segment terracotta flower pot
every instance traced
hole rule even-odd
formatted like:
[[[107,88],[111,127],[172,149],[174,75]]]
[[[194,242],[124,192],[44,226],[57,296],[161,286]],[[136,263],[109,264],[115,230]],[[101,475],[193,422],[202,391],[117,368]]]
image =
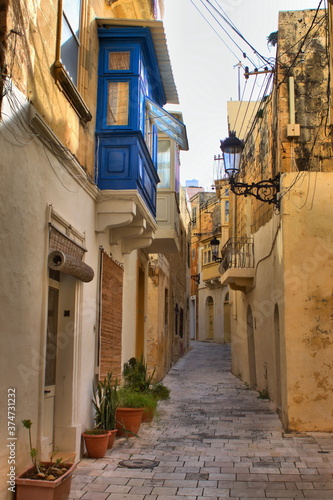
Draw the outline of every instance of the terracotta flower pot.
[[[116,426],[118,431],[117,435],[121,436],[134,437],[137,435],[141,425],[144,408],[124,408],[118,407],[116,411]]]
[[[105,456],[108,447],[109,435],[110,431],[106,431],[102,434],[95,434],[81,433],[84,439],[87,452],[89,458],[101,458]]]
[[[67,500],[70,492],[72,475],[76,467],[76,464],[64,464],[69,467],[67,472],[54,481],[38,480],[25,477],[29,471],[35,468],[31,466],[24,470],[16,479],[16,500]]]
[[[115,429],[110,431],[109,432],[108,449],[111,449],[113,446],[117,432],[117,429]]]

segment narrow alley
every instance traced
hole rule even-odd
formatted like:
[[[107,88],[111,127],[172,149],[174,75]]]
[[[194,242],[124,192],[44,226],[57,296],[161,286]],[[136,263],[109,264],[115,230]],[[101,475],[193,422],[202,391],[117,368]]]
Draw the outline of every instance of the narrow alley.
[[[138,438],[120,438],[104,458],[98,460],[83,458],[76,468],[69,499],[98,500],[212,500],[228,498],[233,500],[270,498],[279,500],[305,498],[309,500],[333,499],[333,434],[320,433],[290,434],[284,432],[272,403],[267,399],[261,399],[257,391],[251,390],[230,372],[230,345],[193,342],[191,351],[174,366],[163,381],[171,390],[170,401],[160,403],[158,415],[151,424],[143,424]],[[119,464],[127,460],[126,467]]]

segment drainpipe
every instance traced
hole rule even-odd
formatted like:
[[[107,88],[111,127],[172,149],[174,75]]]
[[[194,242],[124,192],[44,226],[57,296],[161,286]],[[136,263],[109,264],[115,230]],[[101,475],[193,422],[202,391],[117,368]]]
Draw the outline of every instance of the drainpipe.
[[[295,123],[295,92],[294,77],[290,75],[289,80],[289,123],[287,126],[287,137],[293,139],[291,138],[296,138],[300,136],[300,125]]]

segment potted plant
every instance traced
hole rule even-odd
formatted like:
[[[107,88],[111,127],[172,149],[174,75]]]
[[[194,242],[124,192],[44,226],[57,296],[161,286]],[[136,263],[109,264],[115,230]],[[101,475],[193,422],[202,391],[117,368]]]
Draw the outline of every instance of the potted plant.
[[[145,405],[145,409],[143,413],[142,422],[150,422],[153,418],[156,412],[158,401],[169,399],[170,391],[166,386],[161,383],[152,383],[155,372],[155,368],[149,376],[147,365],[144,360],[143,356],[141,356],[140,361],[133,357],[128,362],[124,364],[123,370],[124,388],[130,391],[148,395]]]
[[[118,390],[119,404],[116,413],[116,426],[118,430],[117,434],[121,436],[127,435],[127,437],[136,436],[141,426],[142,418],[145,408],[153,404],[154,398],[147,393],[134,391],[127,387],[123,386]]]
[[[87,430],[82,433],[84,440],[87,452],[89,458],[101,458],[105,456],[108,447],[109,435],[109,431],[102,429],[97,428],[93,429]]]
[[[130,358],[128,362],[124,364],[123,370],[123,374],[124,386],[134,391],[139,392],[145,392],[149,391],[155,372],[155,368],[150,376],[148,373],[147,365],[144,360],[142,355],[139,361],[135,357]]]
[[[117,430],[116,427],[116,411],[118,404],[118,395],[117,391],[118,387],[118,380],[113,381],[112,374],[109,372],[102,382],[99,380],[94,391],[94,396],[92,402],[95,413],[95,423],[97,428],[109,431],[109,436],[108,449],[112,448]]]
[[[67,500],[70,492],[72,475],[77,464],[65,463],[60,459],[52,462],[52,456],[50,462],[41,462],[37,460],[38,451],[32,447],[31,430],[32,423],[31,420],[22,420],[23,426],[29,430],[29,439],[30,453],[32,464],[16,477],[16,500],[29,500],[33,499],[46,500]]]

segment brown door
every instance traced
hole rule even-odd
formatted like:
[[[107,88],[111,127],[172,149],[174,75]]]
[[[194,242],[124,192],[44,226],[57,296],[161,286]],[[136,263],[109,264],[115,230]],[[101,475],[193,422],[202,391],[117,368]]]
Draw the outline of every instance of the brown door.
[[[145,276],[144,272],[140,266],[138,269],[138,285],[137,308],[137,318],[136,341],[136,358],[139,359],[144,355],[144,327],[145,311],[144,307],[145,291]]]
[[[59,290],[50,286],[49,288],[48,303],[48,310],[47,333],[46,343],[45,364],[44,400],[43,417],[43,437],[48,438],[48,448],[49,452],[53,452],[54,432],[54,415],[55,405],[56,383],[57,342],[58,318],[58,308]]]

